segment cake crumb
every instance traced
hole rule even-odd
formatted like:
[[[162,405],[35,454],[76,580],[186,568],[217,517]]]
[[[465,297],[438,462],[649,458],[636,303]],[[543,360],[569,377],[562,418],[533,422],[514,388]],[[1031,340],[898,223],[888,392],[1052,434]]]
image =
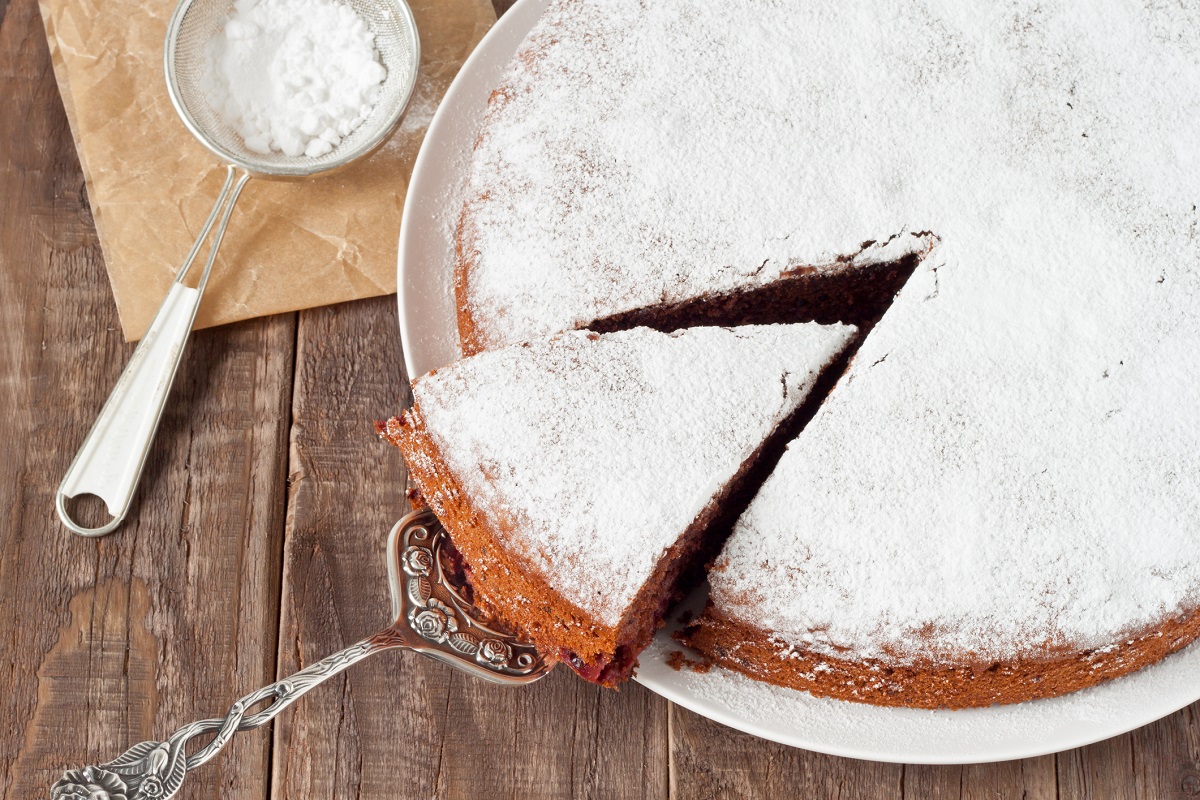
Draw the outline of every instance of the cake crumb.
[[[703,674],[708,672],[713,667],[712,662],[706,659],[691,659],[682,650],[674,650],[668,656],[666,660],[667,665],[677,671],[681,671],[685,667],[694,672]]]

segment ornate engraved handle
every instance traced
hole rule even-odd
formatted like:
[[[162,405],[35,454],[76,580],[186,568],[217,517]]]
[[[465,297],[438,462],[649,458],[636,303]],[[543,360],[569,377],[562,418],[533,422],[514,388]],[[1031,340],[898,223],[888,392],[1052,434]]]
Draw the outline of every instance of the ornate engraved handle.
[[[65,772],[51,790],[51,800],[167,800],[179,790],[187,771],[206,763],[224,747],[236,732],[259,728],[316,686],[354,664],[381,651],[414,644],[411,633],[396,627],[389,627],[284,679],[244,696],[234,703],[224,718],[215,718],[194,722],[177,730],[164,742],[148,741],[135,745],[115,760],[103,764]],[[212,741],[189,756],[184,751],[193,738],[213,734]],[[249,714],[250,708],[270,699],[270,705],[257,713]]]
[[[245,696],[235,702],[225,717],[204,720],[182,727],[163,742],[142,742],[109,763],[66,772],[52,788],[51,800],[165,800],[177,793],[187,771],[203,764],[215,756],[237,732],[259,728],[320,683],[373,654],[398,647],[413,649],[475,676],[507,685],[521,685],[541,679],[553,667],[531,644],[491,623],[473,603],[460,558],[434,514],[426,509],[411,513],[394,525],[388,541],[388,571],[393,601],[394,625],[286,678]],[[210,742],[189,756],[184,751],[193,738],[212,735]],[[251,714],[249,710],[268,700],[268,707]]]

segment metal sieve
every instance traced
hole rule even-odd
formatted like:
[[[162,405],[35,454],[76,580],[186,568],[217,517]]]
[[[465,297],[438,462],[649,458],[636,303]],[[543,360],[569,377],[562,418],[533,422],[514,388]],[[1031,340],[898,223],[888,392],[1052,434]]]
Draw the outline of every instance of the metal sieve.
[[[371,26],[378,55],[387,73],[371,115],[327,154],[317,157],[255,153],[247,148],[239,134],[212,108],[200,88],[205,65],[205,48],[234,8],[232,0],[181,0],[170,20],[165,41],[164,62],[168,92],[175,108],[189,132],[227,165],[226,180],[206,223],[176,274],[168,294],[76,456],[56,494],[56,508],[61,521],[76,534],[96,537],[113,531],[127,514],[225,230],[240,192],[251,177],[297,179],[341,168],[377,150],[398,127],[414,91],[419,60],[419,41],[414,18],[405,0],[343,0]],[[66,501],[81,495],[94,495],[103,500],[112,520],[100,527],[86,528],[73,520]],[[198,254],[212,233],[209,251],[194,287],[185,282]]]
[[[420,48],[415,23],[405,0],[342,0],[367,22],[375,36],[375,47],[387,74],[372,114],[330,153],[314,158],[304,156],[292,157],[281,153],[259,154],[249,150],[237,132],[211,107],[200,88],[205,66],[205,48],[234,7],[228,0],[181,0],[168,25],[164,55],[167,86],[174,107],[191,133],[220,159],[253,175],[278,178],[298,178],[343,167],[377,149],[398,126],[414,90]]]

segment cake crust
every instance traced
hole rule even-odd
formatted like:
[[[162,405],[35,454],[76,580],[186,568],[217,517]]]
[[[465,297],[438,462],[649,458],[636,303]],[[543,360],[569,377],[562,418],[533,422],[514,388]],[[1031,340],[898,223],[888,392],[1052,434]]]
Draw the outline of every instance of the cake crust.
[[[1040,658],[946,662],[925,660],[902,665],[871,658],[842,658],[780,643],[771,632],[723,615],[710,603],[699,620],[681,632],[679,639],[709,661],[752,678],[819,696],[884,706],[936,709],[953,709],[1015,703],[1053,697],[1076,691],[1137,671],[1187,646],[1200,635],[1200,609],[1173,617],[1108,646],[1090,650],[1049,653]]]

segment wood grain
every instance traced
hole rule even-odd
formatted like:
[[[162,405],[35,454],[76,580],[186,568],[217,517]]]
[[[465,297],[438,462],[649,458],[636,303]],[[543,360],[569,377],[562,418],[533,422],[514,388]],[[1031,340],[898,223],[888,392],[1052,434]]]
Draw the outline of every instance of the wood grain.
[[[200,333],[193,339],[128,524],[106,540],[69,537],[52,514],[52,492],[132,350],[121,341],[78,163],[55,87],[35,0],[0,0],[0,443],[0,680],[0,791],[4,800],[40,796],[64,768],[113,757],[134,741],[160,736],[193,719],[222,713],[233,699],[373,632],[389,620],[383,549],[388,528],[403,512],[403,466],[396,451],[375,441],[370,422],[402,409],[408,400],[392,297],[305,312]],[[413,654],[390,653],[355,667],[279,717],[274,728],[238,736],[223,754],[188,778],[182,798],[462,797],[633,798],[1187,798],[1200,797],[1200,703],[1117,739],[1055,756],[991,765],[936,767],[869,763],[791,749],[738,733],[674,706],[633,683],[615,694],[581,682],[565,669],[526,689],[505,689],[471,680]]]
[[[1118,800],[1129,798],[1168,798],[1172,800],[1200,797],[1200,722],[1197,718],[1200,704],[1194,704],[1177,713],[1128,734],[1059,755],[1058,782],[1062,798],[1087,798],[1101,796]]]
[[[277,671],[280,677],[342,648],[388,624],[390,612],[383,555],[387,532],[404,511],[402,466],[378,443],[370,423],[405,403],[405,383],[391,333],[396,327],[389,315],[392,304],[384,299],[333,307],[301,313],[292,414],[290,484],[284,559],[284,596]],[[434,720],[423,714],[396,721],[387,711],[397,696],[392,683],[394,676],[415,670],[419,686],[433,666],[391,652],[367,662],[312,692],[298,708],[277,720],[273,778],[277,796],[305,798],[379,795],[396,782],[397,757],[423,736]],[[429,774],[431,765],[414,761],[403,770],[410,776]],[[375,756],[386,751],[393,762]]]
[[[0,424],[0,505],[6,518],[0,548],[0,647],[6,656],[0,679],[6,724],[0,727],[0,773],[6,798],[42,796],[64,768],[114,757],[133,742],[170,733],[179,724],[222,711],[233,698],[273,675],[278,597],[294,318],[282,317],[197,336],[189,350],[130,519],[119,533],[99,541],[76,538],[63,530],[53,512],[53,492],[130,354],[120,336],[80,172],[51,70],[36,2],[11,0],[0,23],[0,144],[4,166],[0,176]],[[260,737],[235,743],[226,759],[197,774],[188,789],[191,797],[226,797],[235,786],[246,797],[265,797],[269,742]]]
[[[956,766],[905,766],[901,797],[909,798],[981,800],[987,798],[1020,798],[1024,800],[1051,800],[1058,796],[1055,769],[1055,756],[997,763]]]
[[[831,798],[879,798],[902,797],[904,769],[901,765],[857,761],[812,753],[772,743],[729,729],[684,709],[671,706],[672,753],[671,764],[671,798],[732,798],[745,799],[794,797]]]
[[[955,766],[899,765],[869,762],[823,755],[771,743],[734,731],[683,709],[672,706],[672,797],[687,798],[713,797],[748,798],[816,797],[823,798],[916,798],[923,800],[1018,798],[1025,800],[1051,800],[1057,796],[1054,756],[990,764]]]

